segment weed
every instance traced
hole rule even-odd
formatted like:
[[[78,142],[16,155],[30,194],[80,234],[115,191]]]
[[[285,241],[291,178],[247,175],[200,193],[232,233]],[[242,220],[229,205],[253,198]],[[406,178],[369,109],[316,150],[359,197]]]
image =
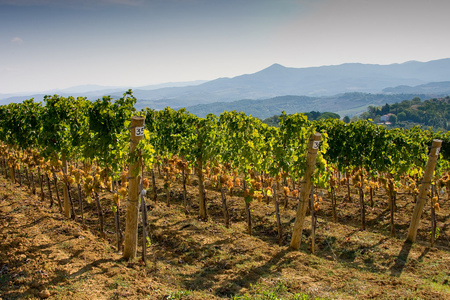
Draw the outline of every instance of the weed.
[[[297,293],[295,294],[289,299],[294,300],[308,300],[310,299],[309,295],[302,293]]]
[[[71,246],[70,242],[65,241],[60,244],[61,246],[61,248],[66,249],[71,248]]]
[[[435,232],[435,239],[438,239],[440,235],[440,228],[438,227],[436,227]],[[429,233],[430,237],[432,234],[431,230]]]
[[[169,293],[170,294],[163,298],[169,300],[183,299],[184,296],[188,296],[192,294],[192,292],[191,291],[187,291],[183,290],[184,291],[173,291]]]
[[[274,292],[279,293],[283,293],[287,291],[287,288],[284,282],[282,281],[278,281],[276,287],[274,288]]]
[[[284,281],[278,281],[275,287],[271,289],[267,290],[263,287],[258,285],[254,285],[250,284],[251,292],[244,295],[238,295],[231,298],[233,300],[282,300],[286,299],[293,300],[307,300],[312,299],[308,294],[300,293],[290,293]]]
[[[119,287],[128,288],[130,285],[130,283],[126,281],[123,277],[119,276],[115,278],[113,284],[111,286],[112,289],[117,289]]]

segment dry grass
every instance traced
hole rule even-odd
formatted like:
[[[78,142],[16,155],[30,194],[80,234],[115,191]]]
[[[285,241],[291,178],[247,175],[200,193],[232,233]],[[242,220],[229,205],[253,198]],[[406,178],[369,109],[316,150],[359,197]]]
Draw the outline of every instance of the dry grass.
[[[5,299],[36,299],[47,296],[51,299],[315,299],[446,299],[450,298],[450,281],[449,201],[441,201],[441,209],[438,213],[439,237],[434,248],[429,248],[429,212],[425,212],[416,245],[403,243],[413,207],[412,198],[405,194],[399,197],[396,215],[396,237],[391,239],[386,199],[382,192],[378,192],[373,209],[369,208],[367,214],[367,231],[359,230],[359,206],[356,200],[350,203],[344,201],[344,189],[338,193],[339,223],[332,222],[329,201],[325,195],[319,214],[315,255],[310,254],[310,220],[306,222],[300,251],[289,251],[288,246],[295,213],[293,199],[288,209],[281,211],[284,234],[282,246],[278,245],[274,205],[263,202],[252,202],[253,236],[247,235],[243,198],[228,196],[232,227],[227,229],[223,224],[222,208],[219,193],[210,187],[207,191],[209,219],[206,223],[197,219],[197,187],[188,187],[188,194],[193,203],[190,213],[186,214],[182,205],[181,188],[177,183],[172,190],[170,207],[166,206],[162,180],[157,180],[161,202],[149,202],[149,225],[152,244],[148,249],[149,259],[146,266],[139,260],[125,262],[115,248],[114,221],[109,206],[110,194],[101,195],[106,214],[107,239],[99,239],[96,213],[94,203],[86,207],[86,226],[82,226],[79,220],[67,220],[59,213],[57,207],[49,208],[47,203],[41,203],[38,197],[30,194],[27,188],[11,184],[0,175],[0,298]]]

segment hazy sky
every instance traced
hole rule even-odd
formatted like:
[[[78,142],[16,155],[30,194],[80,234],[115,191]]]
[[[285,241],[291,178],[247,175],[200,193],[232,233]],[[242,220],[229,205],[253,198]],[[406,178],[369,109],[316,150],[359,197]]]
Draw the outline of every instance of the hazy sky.
[[[276,63],[289,67],[307,67],[355,62],[383,64],[399,63],[411,60],[426,61],[450,57],[450,27],[448,19],[450,8],[450,0],[147,0],[0,0],[0,93],[40,91],[86,84],[115,85],[131,87],[168,82],[214,79],[220,77],[229,77],[256,72]]]

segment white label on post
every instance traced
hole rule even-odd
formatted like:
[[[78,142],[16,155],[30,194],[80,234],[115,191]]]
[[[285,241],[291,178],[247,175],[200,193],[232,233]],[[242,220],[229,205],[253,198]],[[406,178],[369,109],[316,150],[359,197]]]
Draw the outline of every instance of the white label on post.
[[[136,127],[135,130],[135,136],[144,136],[144,127]]]
[[[440,151],[440,147],[436,148],[436,156],[438,156]]]
[[[320,141],[313,141],[313,147],[311,148],[315,149],[318,149],[320,144]]]

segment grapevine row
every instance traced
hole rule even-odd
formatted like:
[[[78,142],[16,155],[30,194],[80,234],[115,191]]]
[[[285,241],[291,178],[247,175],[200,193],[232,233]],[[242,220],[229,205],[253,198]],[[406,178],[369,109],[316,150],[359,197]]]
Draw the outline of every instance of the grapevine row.
[[[0,139],[3,143],[1,150],[3,161],[9,165],[11,179],[15,180],[15,170],[27,166],[25,171],[37,169],[42,192],[45,178],[50,190],[50,178],[56,179],[58,174],[64,185],[64,203],[58,205],[67,217],[74,216],[74,204],[70,197],[70,185],[76,183],[80,195],[82,183],[87,199],[95,198],[100,222],[100,231],[103,232],[103,209],[97,192],[107,188],[114,193],[116,228],[120,245],[120,226],[118,219],[121,199],[126,199],[127,165],[138,158],[128,156],[130,118],[136,114],[145,116],[145,139],[139,142],[138,151],[144,159],[140,168],[149,170],[153,180],[153,195],[156,199],[153,162],[164,178],[168,205],[171,183],[175,180],[176,168],[181,172],[184,186],[194,174],[199,178],[199,218],[207,219],[207,198],[205,194],[205,178],[217,183],[222,193],[225,216],[227,212],[224,191],[233,192],[233,187],[242,189],[248,224],[248,232],[251,233],[251,204],[253,200],[272,197],[283,186],[286,208],[289,194],[296,196],[304,180],[309,137],[316,131],[322,134],[315,172],[312,176],[315,186],[329,189],[333,202],[333,192],[338,182],[347,185],[350,192],[350,178],[360,192],[361,214],[361,227],[365,227],[364,216],[365,206],[364,193],[367,188],[371,193],[378,183],[385,185],[389,195],[391,211],[395,208],[396,183],[402,180],[418,186],[427,159],[428,149],[432,140],[438,138],[444,141],[434,181],[446,175],[448,168],[450,135],[422,130],[416,127],[409,130],[396,129],[390,130],[366,121],[360,121],[347,124],[338,120],[325,120],[310,122],[303,114],[281,115],[279,128],[270,127],[255,118],[236,112],[224,112],[219,116],[209,115],[205,118],[199,118],[183,109],[176,111],[169,108],[159,111],[148,109],[137,112],[133,106],[136,100],[129,90],[118,101],[107,97],[92,102],[84,98],[46,96],[42,103],[27,100],[22,103],[0,106]],[[189,208],[184,187],[185,210]],[[336,213],[333,205],[333,215],[336,220]]]

